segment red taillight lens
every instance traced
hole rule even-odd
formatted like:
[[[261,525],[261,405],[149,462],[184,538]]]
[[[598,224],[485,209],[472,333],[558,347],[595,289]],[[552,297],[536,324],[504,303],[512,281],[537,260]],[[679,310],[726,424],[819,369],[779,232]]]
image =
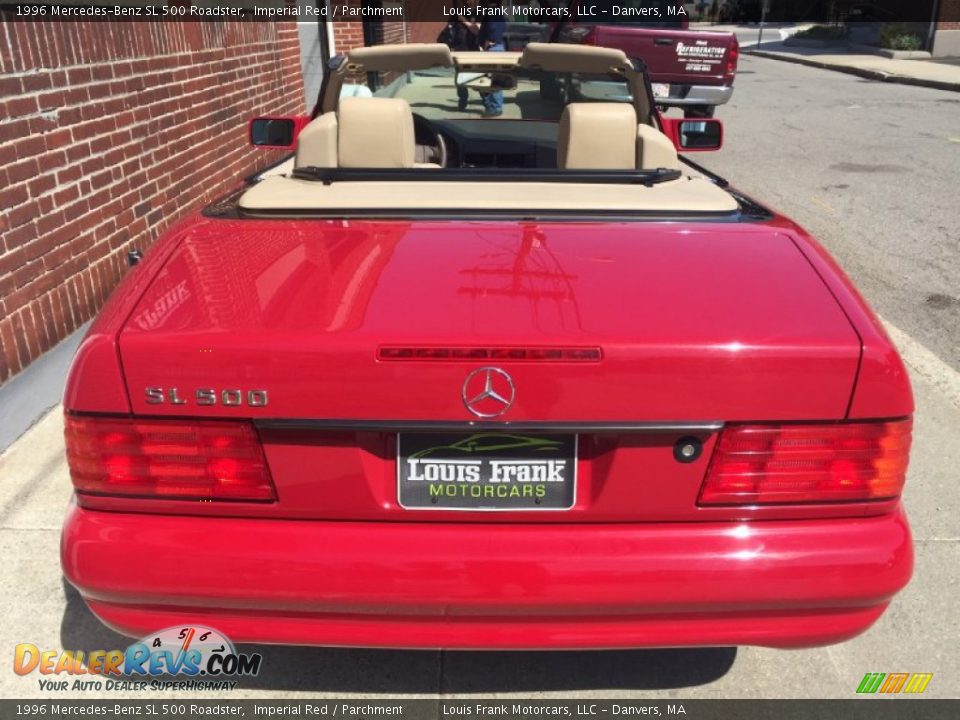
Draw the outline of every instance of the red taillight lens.
[[[726,75],[732,76],[736,73],[738,64],[740,49],[738,39],[734,36],[732,43],[728,51],[727,60]]]
[[[888,422],[800,425],[743,425],[726,427],[720,435],[698,501],[704,505],[741,505],[880,500],[898,497],[905,482],[911,439],[912,422],[908,419]]]
[[[124,496],[170,499],[256,501],[273,501],[276,495],[259,439],[251,423],[222,421],[165,421],[68,416],[65,428],[67,458],[74,487],[78,494]]]

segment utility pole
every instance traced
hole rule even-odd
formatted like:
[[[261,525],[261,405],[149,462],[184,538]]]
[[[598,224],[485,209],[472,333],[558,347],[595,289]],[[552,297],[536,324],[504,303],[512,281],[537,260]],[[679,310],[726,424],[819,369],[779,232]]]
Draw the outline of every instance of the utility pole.
[[[928,28],[926,43],[926,50],[932,53],[935,35],[941,0],[934,0],[932,10],[930,22]]]
[[[762,45],[763,33],[766,17],[769,7],[769,0],[762,0],[761,19],[760,18],[759,32],[757,44],[758,49]]]

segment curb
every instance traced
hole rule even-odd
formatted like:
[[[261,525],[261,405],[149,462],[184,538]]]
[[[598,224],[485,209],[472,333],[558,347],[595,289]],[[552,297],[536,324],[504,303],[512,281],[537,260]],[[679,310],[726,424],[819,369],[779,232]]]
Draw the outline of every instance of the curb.
[[[960,92],[960,82],[953,82],[930,80],[901,75],[892,74],[880,71],[849,66],[826,63],[804,57],[790,56],[780,53],[747,49],[743,53],[750,55],[839,72],[881,82],[888,82],[956,92]]]
[[[61,402],[67,373],[75,352],[92,322],[88,321],[13,377],[0,387],[0,455],[11,446],[52,408]]]

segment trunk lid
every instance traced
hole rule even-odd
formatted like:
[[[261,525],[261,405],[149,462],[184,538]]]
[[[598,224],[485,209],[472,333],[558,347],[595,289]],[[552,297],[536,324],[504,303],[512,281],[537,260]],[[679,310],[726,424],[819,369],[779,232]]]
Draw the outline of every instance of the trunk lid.
[[[467,373],[483,365],[496,365],[510,374],[516,387],[516,401],[503,421],[696,421],[840,419],[846,412],[859,360],[860,340],[828,289],[787,234],[765,225],[645,223],[576,224],[228,220],[203,223],[188,233],[141,299],[120,336],[121,357],[134,414],[328,419],[473,421],[460,396]],[[407,348],[600,348],[601,361],[444,359],[382,359],[377,352],[384,346]],[[197,390],[214,390],[214,403],[198,404]]]

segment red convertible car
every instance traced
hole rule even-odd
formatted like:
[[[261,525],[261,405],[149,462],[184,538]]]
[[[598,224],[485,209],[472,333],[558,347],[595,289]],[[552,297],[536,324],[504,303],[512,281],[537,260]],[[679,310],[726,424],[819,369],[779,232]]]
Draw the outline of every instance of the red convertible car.
[[[913,405],[907,373],[876,317],[824,249],[802,230],[677,153],[720,146],[718,121],[661,118],[644,75],[619,49],[532,43],[521,53],[454,53],[439,44],[362,48],[334,60],[312,118],[260,118],[250,124],[253,144],[294,150],[287,159],[165,234],[129,274],[92,326],[75,359],[65,395],[67,453],[75,494],[62,534],[62,569],[96,615],[117,631],[137,636],[180,623],[212,626],[236,641],[406,648],[594,648],[721,645],[808,646],[846,641],[872,625],[912,575],[912,543],[900,498],[908,463]],[[503,93],[503,116],[484,119],[478,93]],[[566,88],[560,98],[539,95],[547,76]],[[456,85],[474,89],[461,111]]]

